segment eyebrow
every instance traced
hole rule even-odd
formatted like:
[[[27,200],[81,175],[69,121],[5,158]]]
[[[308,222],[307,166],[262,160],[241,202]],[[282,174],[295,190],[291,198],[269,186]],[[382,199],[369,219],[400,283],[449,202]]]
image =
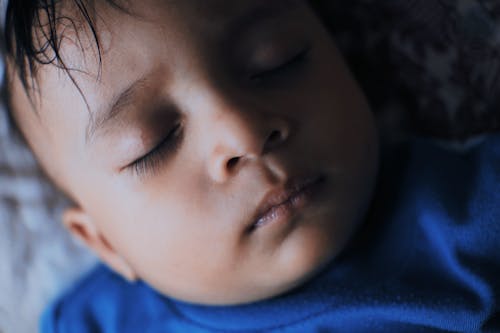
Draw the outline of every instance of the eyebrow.
[[[101,109],[97,111],[95,115],[91,115],[87,128],[86,135],[86,141],[87,143],[93,140],[101,132],[110,125],[111,120],[115,118],[134,102],[134,97],[139,89],[147,82],[147,76],[143,76],[133,82],[111,99],[111,102]]]

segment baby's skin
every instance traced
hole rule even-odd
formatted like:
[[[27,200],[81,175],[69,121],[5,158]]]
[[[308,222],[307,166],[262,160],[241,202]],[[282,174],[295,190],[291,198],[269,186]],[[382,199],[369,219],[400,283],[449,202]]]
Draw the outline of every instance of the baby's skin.
[[[365,99],[341,57],[330,35],[308,2],[293,0],[146,0],[118,3],[124,7],[119,9],[101,0],[87,5],[99,40],[99,50],[89,27],[71,1],[61,1],[58,14],[72,18],[74,25],[60,19],[58,30],[63,35],[60,52],[69,73],[56,64],[38,65],[36,83],[26,92],[9,59],[11,101],[14,117],[28,143],[46,172],[74,202],[63,215],[64,225],[113,269],[130,281],[141,279],[164,295],[199,304],[239,304],[273,297],[304,283],[340,253],[362,220],[370,203],[377,173],[378,145],[374,119]],[[43,42],[42,27],[33,33]]]

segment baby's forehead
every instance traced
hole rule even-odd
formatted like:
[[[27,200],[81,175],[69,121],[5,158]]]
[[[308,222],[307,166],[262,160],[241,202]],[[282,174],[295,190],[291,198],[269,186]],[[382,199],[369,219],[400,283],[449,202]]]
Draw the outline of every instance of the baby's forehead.
[[[155,43],[170,44],[170,49],[178,50],[183,41],[176,38],[182,29],[182,38],[187,39],[193,38],[195,43],[208,44],[207,40],[211,38],[215,39],[227,35],[236,35],[257,20],[266,16],[272,16],[284,11],[301,1],[293,0],[276,0],[272,1],[254,0],[231,1],[225,0],[149,0],[125,3],[112,1],[122,7],[110,6],[108,0],[98,2],[87,22],[84,13],[71,10],[71,15],[79,16],[78,23],[60,23],[60,54],[65,66],[56,66],[55,71],[68,69],[75,78],[84,80],[89,79],[95,83],[99,81],[105,67],[120,62],[125,54],[129,56],[135,54],[143,58],[148,58],[148,48],[139,49],[145,40],[155,40]],[[126,72],[136,64],[121,64]],[[203,55],[207,48],[200,47],[196,51]],[[171,57],[169,51],[164,57]],[[54,56],[48,53],[47,58]],[[73,16],[67,16],[71,21]]]
[[[179,49],[183,41],[174,37],[182,29],[183,38],[198,38],[200,44],[205,42],[204,37],[230,34],[236,29],[243,29],[254,21],[267,15],[274,15],[301,2],[294,0],[277,0],[273,1],[253,0],[230,1],[226,0],[146,0],[139,3],[112,0],[118,7],[111,5],[109,0],[103,0],[98,2],[86,12],[70,6],[60,10],[61,21],[59,25],[61,42],[59,51],[65,66],[43,65],[40,71],[40,91],[59,96],[65,91],[58,90],[56,86],[71,86],[84,95],[93,90],[98,94],[106,95],[108,89],[123,85],[124,78],[123,73],[131,75],[127,78],[136,77],[141,73],[146,74],[147,70],[140,67],[148,63],[154,63],[156,59],[147,59],[152,53],[145,47],[147,39],[153,41],[148,45],[168,44],[176,40],[168,46],[172,49]],[[172,57],[174,52],[165,51],[164,57]],[[93,110],[92,100],[88,106]],[[204,48],[195,50],[203,53]],[[101,85],[106,81],[106,86]]]
[[[184,36],[189,35],[198,37],[201,44],[204,38],[227,34],[251,24],[251,22],[267,15],[270,16],[291,7],[301,1],[293,0],[276,0],[272,1],[258,0],[242,0],[238,1],[218,0],[145,0],[140,2],[117,0],[102,0],[96,2],[90,7],[79,8],[72,5],[73,1],[62,1],[68,5],[59,9],[56,27],[60,54],[63,58],[64,64],[59,69],[66,67],[74,70],[75,74],[92,74],[96,76],[100,74],[103,58],[118,58],[113,50],[128,53],[133,50],[134,38],[161,38],[161,42],[166,42],[182,28]],[[40,49],[45,48],[48,43],[46,26],[42,22],[41,26],[35,27],[35,39]],[[161,35],[141,36],[137,35],[139,25],[148,27],[150,31],[161,31]],[[48,47],[48,52],[44,57],[48,59],[54,58],[54,52]],[[125,46],[130,43],[130,47]]]

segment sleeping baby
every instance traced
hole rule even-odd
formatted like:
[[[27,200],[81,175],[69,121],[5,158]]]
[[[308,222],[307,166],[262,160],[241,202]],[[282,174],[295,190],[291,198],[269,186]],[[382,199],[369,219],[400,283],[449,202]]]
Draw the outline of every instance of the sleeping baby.
[[[8,100],[12,121],[51,180],[73,201],[61,218],[67,230],[96,253],[105,265],[99,265],[47,309],[41,321],[41,332],[407,332],[500,331],[500,136],[492,134],[465,154],[452,153],[419,138],[401,149],[380,149],[373,113],[317,13],[321,10],[314,1],[288,0],[167,0],[36,1],[8,1],[5,25]]]

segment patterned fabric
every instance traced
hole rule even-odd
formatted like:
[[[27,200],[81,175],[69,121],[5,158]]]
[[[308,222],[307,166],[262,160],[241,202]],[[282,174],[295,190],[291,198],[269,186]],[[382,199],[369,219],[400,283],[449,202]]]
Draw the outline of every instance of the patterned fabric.
[[[311,2],[323,9],[322,14],[337,38],[340,47],[382,121],[389,122],[398,129],[409,130],[416,134],[442,139],[452,139],[462,141],[481,133],[500,130],[500,2],[493,0],[404,0],[365,0],[343,1],[319,0]]]

